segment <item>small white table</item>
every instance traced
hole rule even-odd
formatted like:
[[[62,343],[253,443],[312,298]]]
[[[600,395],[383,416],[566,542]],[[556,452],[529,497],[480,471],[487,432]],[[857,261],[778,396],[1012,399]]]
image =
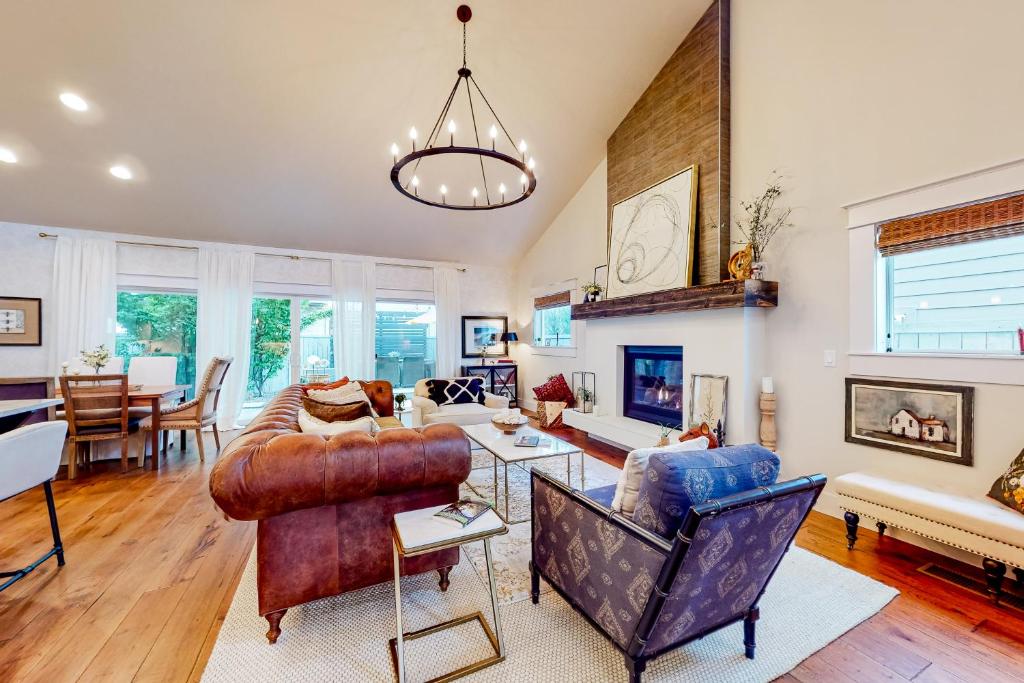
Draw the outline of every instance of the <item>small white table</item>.
[[[399,683],[405,683],[405,661],[404,642],[429,635],[475,620],[479,622],[494,650],[494,655],[431,680],[426,683],[436,683],[453,680],[503,661],[505,657],[505,648],[497,600],[491,553],[490,538],[508,533],[508,528],[491,509],[462,529],[455,524],[440,520],[433,515],[445,505],[418,510],[399,513],[394,516],[392,526],[397,636],[389,641],[393,663]],[[495,627],[493,633],[480,611],[409,633],[403,632],[403,618],[400,581],[401,577],[401,559],[456,547],[483,539],[493,618]]]
[[[0,400],[0,418],[7,417],[59,405],[63,403],[62,399],[56,398],[48,398],[46,399],[26,399]]]
[[[490,423],[463,426],[464,431],[473,444],[489,452],[494,458],[493,469],[494,503],[499,516],[507,524],[516,524],[526,522],[529,518],[514,521],[510,519],[508,466],[532,460],[563,456],[566,458],[567,484],[571,486],[571,456],[578,453],[580,457],[580,489],[585,491],[585,474],[584,469],[585,455],[583,449],[526,425],[520,427],[513,433],[507,433]],[[499,460],[504,468],[504,514],[501,513],[498,501],[498,478],[497,473]],[[515,446],[515,440],[522,436],[538,436],[540,445],[533,447],[525,447]]]

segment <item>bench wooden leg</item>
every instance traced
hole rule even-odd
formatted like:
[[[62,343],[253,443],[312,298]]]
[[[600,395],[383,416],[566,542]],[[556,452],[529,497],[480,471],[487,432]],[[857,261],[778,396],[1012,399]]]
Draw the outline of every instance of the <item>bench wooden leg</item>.
[[[1014,568],[1015,580],[1019,587],[1024,587],[1024,569],[1020,568]]]
[[[987,558],[983,558],[983,566],[986,576],[989,596],[993,603],[998,605],[1002,592],[1002,586],[1006,571],[1006,564]]]
[[[887,525],[883,522],[879,521],[875,523],[878,530],[879,537],[883,537],[887,529]]]
[[[857,534],[860,518],[858,514],[848,511],[844,513],[844,519],[846,524],[847,530],[848,549],[852,550],[857,540]]]

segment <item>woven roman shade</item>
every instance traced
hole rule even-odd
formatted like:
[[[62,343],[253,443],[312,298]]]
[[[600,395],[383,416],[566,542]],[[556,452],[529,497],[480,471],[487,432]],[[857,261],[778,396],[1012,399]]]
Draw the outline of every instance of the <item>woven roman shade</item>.
[[[537,310],[547,309],[570,304],[570,291],[566,291],[535,298],[534,303],[534,309]]]
[[[886,222],[880,225],[877,240],[878,251],[884,256],[888,256],[981,240],[1024,234],[1024,193]]]

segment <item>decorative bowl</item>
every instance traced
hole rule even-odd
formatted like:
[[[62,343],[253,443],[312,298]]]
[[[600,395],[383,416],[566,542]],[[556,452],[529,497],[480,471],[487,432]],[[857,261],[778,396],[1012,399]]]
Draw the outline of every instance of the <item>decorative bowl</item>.
[[[521,422],[509,423],[511,422],[504,422],[492,419],[492,424],[501,431],[507,434],[513,434],[521,427],[527,425],[529,421],[526,416],[520,416]]]

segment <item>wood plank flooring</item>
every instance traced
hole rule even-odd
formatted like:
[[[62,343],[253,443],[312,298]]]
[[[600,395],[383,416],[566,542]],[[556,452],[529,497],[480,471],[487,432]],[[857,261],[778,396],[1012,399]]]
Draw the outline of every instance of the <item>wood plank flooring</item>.
[[[159,472],[137,469],[121,475],[118,463],[101,463],[72,483],[62,479],[54,484],[68,564],[58,571],[53,559],[0,596],[0,681],[196,681],[200,677],[255,539],[255,524],[225,521],[209,499],[207,479],[216,455],[211,438],[206,441],[207,462],[200,465],[191,435],[186,453],[172,446]],[[864,532],[855,552],[847,552],[842,522],[814,512],[797,538],[798,545],[898,588],[902,593],[884,610],[802,663],[782,680],[809,683],[819,681],[1024,681],[1024,614],[992,607],[981,597],[916,571],[919,566],[939,556],[898,541]],[[0,503],[0,568],[23,566],[49,548],[49,533],[42,493],[39,489]],[[624,453],[569,428],[552,432],[585,448],[591,455],[620,466]]]

